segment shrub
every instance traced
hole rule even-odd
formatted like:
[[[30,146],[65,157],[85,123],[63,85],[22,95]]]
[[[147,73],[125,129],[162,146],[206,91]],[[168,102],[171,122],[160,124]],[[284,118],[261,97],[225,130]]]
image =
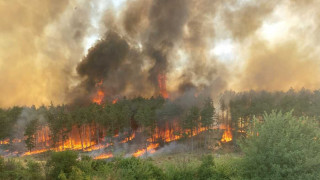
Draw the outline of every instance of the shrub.
[[[27,179],[27,173],[25,169],[20,161],[17,161],[13,159],[9,159],[6,161],[2,158],[1,162],[2,166],[0,173],[0,179],[10,180],[21,179]]]
[[[78,153],[74,151],[63,151],[61,152],[56,152],[52,153],[51,157],[47,162],[46,166],[47,168],[47,172],[48,178],[56,179],[59,175],[59,174],[64,173],[67,178],[68,178],[70,173],[72,172],[72,168],[73,166],[77,166],[78,162],[77,160],[78,156]]]
[[[320,132],[319,125],[313,121],[305,117],[297,118],[293,116],[291,112],[285,114],[273,112],[269,115],[265,114],[263,123],[259,123],[257,119],[255,119],[255,126],[249,133],[248,131],[249,137],[240,145],[245,155],[243,159],[243,164],[244,170],[243,174],[245,178],[250,179],[320,179],[320,138],[319,134]]]
[[[146,179],[155,180],[164,179],[164,175],[161,169],[155,166],[148,160],[144,160],[137,158],[134,157],[130,158],[119,158],[115,159],[112,163],[113,165],[112,167],[113,171],[112,176],[116,179]]]
[[[28,179],[33,180],[40,180],[45,179],[43,171],[43,168],[41,164],[32,160],[29,160],[27,163],[27,171]]]

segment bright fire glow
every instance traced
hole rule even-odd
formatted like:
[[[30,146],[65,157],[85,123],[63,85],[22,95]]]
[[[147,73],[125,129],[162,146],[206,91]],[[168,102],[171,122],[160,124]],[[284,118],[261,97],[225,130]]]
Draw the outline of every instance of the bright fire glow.
[[[116,104],[118,102],[118,98],[115,98],[112,102],[112,104]]]
[[[22,156],[31,155],[42,153],[48,151],[47,149],[41,149],[39,150],[29,151],[22,154]]]
[[[104,92],[102,90],[98,90],[97,94],[96,94],[92,100],[92,102],[100,105],[102,102],[104,98]]]
[[[228,126],[225,130],[222,137],[221,142],[228,142],[232,141],[232,133],[230,127]]]
[[[3,144],[9,144],[9,139],[4,139],[6,140],[1,140],[0,142],[1,146]]]
[[[156,151],[155,149],[160,146],[159,145],[158,143],[153,144],[152,142],[147,148],[147,152],[151,154],[152,154]],[[134,153],[133,154],[134,157],[138,157],[141,156],[146,153],[146,149],[141,149],[139,150]]]
[[[95,95],[92,100],[92,102],[100,105],[102,102],[105,96],[105,94],[103,90],[102,89],[103,82],[101,81],[95,85],[98,89],[97,93]]]
[[[125,138],[121,143],[125,143],[129,141],[130,141],[135,138],[135,133],[136,132],[132,133],[130,137]]]
[[[111,153],[107,153],[105,154],[101,154],[98,156],[94,157],[94,159],[107,159],[113,157],[113,154]]]

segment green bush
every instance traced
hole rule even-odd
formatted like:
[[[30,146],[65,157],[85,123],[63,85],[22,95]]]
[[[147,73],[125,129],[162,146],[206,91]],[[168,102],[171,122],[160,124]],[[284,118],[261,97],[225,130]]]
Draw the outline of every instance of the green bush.
[[[216,169],[214,162],[213,156],[211,155],[207,155],[202,158],[202,162],[197,171],[197,179],[201,180],[212,179],[229,179],[223,174],[218,172]]]
[[[176,164],[178,165],[168,164],[166,167],[166,171],[167,179],[172,180],[191,180],[195,179],[195,175],[197,171],[196,167],[195,165],[191,163],[192,164]]]
[[[249,133],[248,131],[249,137],[240,145],[245,155],[242,164],[244,168],[243,174],[244,178],[251,179],[320,179],[320,134],[319,124],[305,117],[297,118],[293,116],[291,112],[285,114],[273,112],[269,115],[265,114],[263,123],[259,123],[257,119],[255,119],[255,126]]]
[[[217,172],[218,173],[230,178],[231,179],[240,179],[240,177],[239,177],[241,173],[240,173],[242,168],[241,165],[241,161],[242,159],[233,155],[226,155],[215,159],[215,168]]]
[[[118,180],[125,179],[147,179],[154,180],[165,179],[164,176],[165,178],[163,171],[159,168],[155,166],[148,160],[143,160],[138,158],[132,157],[130,158],[118,158],[111,162],[113,171],[112,176],[115,179],[120,179]]]
[[[53,152],[49,160],[48,160],[46,165],[47,169],[47,175],[48,179],[55,179],[62,173],[64,173],[67,179],[72,171],[72,167],[77,166],[78,164],[77,157],[78,159],[78,153],[74,151],[63,151],[61,152]]]
[[[44,174],[43,168],[41,164],[32,160],[27,161],[26,166],[24,166],[22,162],[11,158],[5,161],[4,158],[0,157],[0,179],[9,180],[23,179],[24,180],[40,180],[45,179]]]
[[[13,159],[8,159],[6,162],[2,157],[1,159],[1,165],[2,167],[0,173],[0,179],[10,180],[21,179],[27,179],[27,174],[26,170],[23,166],[21,162]]]
[[[43,171],[43,168],[41,164],[32,160],[29,160],[27,163],[27,168],[26,170],[28,175],[28,179],[33,180],[40,180],[45,179]]]

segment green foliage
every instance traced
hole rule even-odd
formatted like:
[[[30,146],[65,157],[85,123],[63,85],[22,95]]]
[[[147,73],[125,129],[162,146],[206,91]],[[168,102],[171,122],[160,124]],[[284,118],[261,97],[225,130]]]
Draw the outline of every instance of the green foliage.
[[[31,160],[27,162],[25,166],[21,161],[19,161],[11,158],[7,160],[4,160],[1,156],[0,161],[0,179],[7,180],[14,180],[18,179],[29,180],[40,180],[45,179],[44,176],[44,172],[41,164],[37,162]]]
[[[183,125],[184,129],[189,130],[190,130],[191,134],[192,136],[193,134],[194,129],[198,126],[199,122],[200,115],[199,112],[199,108],[195,106],[192,106],[187,113],[184,119],[183,120]]]
[[[25,141],[27,149],[30,151],[35,147],[35,134],[39,125],[39,123],[38,119],[34,119],[30,121],[25,130],[25,131],[24,135],[26,136],[26,140]]]
[[[0,125],[1,123],[0,130],[0,139],[11,138],[12,134],[12,130],[18,119],[22,111],[22,108],[20,107],[16,107],[16,106],[9,109],[0,109]]]
[[[74,151],[63,151],[61,152],[54,152],[51,156],[46,165],[47,169],[47,174],[48,178],[50,178],[54,179],[60,175],[58,174],[64,173],[67,179],[72,171],[72,167],[75,166],[79,165],[78,164],[77,157],[78,159],[78,153]]]
[[[320,119],[320,90],[310,91],[311,90],[302,89],[299,91],[295,91],[291,88],[288,92],[278,91],[271,92],[261,91],[253,91],[241,92],[237,93],[228,91],[223,94],[222,98],[223,102],[225,101],[229,103],[230,113],[231,114],[232,126],[235,130],[233,134],[236,136],[243,135],[245,138],[245,133],[237,134],[238,131],[246,131],[249,129],[253,122],[252,123],[253,115],[261,119],[265,112],[270,113],[275,109],[284,112],[295,110],[291,113],[295,116],[307,116],[311,118],[315,118]]]
[[[165,165],[165,172],[167,176],[167,179],[172,180],[198,180],[219,179],[229,179],[227,176],[217,170],[215,165],[214,160],[212,155],[206,155],[201,158],[201,162],[200,164],[195,162],[195,159],[185,162],[181,162],[174,164],[170,163]]]
[[[199,180],[210,179],[227,179],[223,174],[219,174],[216,170],[215,168],[213,156],[211,155],[207,155],[202,158],[202,162],[197,171],[197,177]]]
[[[176,165],[168,164],[165,171],[167,176],[167,179],[172,180],[193,180],[197,177],[195,177],[197,170],[195,165],[191,163],[187,163],[189,164],[180,164]]]
[[[113,169],[112,177],[115,179],[129,179],[127,180],[133,179],[131,180],[138,179],[146,179],[155,180],[164,179],[164,175],[161,169],[153,165],[150,161],[146,160],[142,160],[138,158],[133,157],[131,158],[124,158],[116,159],[116,160],[112,162],[113,166],[112,165]]]
[[[209,98],[205,100],[204,105],[201,111],[201,126],[204,127],[208,128],[209,127],[214,123],[214,120],[215,110],[213,102],[211,98]]]
[[[225,155],[215,159],[215,168],[218,174],[221,174],[225,176],[225,177],[229,177],[231,179],[241,179],[240,175],[242,170],[241,161],[242,160],[241,158],[234,155],[232,155],[228,154],[230,155]]]
[[[251,179],[320,179],[320,152],[320,132],[319,125],[306,117],[297,118],[293,116],[291,112],[285,114],[273,112],[270,114],[265,114],[263,118],[265,122],[261,123],[255,118],[255,127],[248,133],[249,137],[240,145],[245,155],[243,159],[244,177]]]

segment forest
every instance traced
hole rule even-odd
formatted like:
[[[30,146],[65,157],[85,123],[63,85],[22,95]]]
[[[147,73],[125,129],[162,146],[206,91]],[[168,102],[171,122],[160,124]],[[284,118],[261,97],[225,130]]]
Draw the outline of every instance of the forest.
[[[47,178],[87,179],[109,177],[120,179],[125,176],[129,179],[136,176],[142,176],[135,179],[143,179],[144,174],[151,177],[156,173],[154,180],[166,177],[173,179],[207,179],[200,176],[216,177],[212,179],[235,179],[260,177],[269,178],[275,176],[291,178],[292,173],[284,172],[267,176],[263,173],[266,169],[257,169],[250,167],[253,172],[248,172],[240,167],[252,166],[261,160],[269,168],[273,169],[275,165],[284,166],[289,166],[288,171],[301,168],[311,167],[300,177],[309,177],[314,180],[320,175],[312,169],[320,166],[319,161],[310,161],[309,156],[319,160],[319,125],[320,91],[311,91],[303,89],[299,91],[291,90],[284,92],[253,91],[237,93],[228,90],[222,94],[215,104],[211,98],[193,97],[191,103],[187,105],[185,99],[168,100],[161,96],[148,98],[137,97],[132,99],[120,98],[115,101],[105,102],[100,104],[92,103],[82,106],[68,105],[55,105],[35,107],[14,107],[0,110],[1,127],[0,132],[2,155],[6,158],[1,160],[2,177],[19,176],[37,165],[43,169],[38,175],[40,179]],[[163,157],[176,158],[177,162],[192,161],[191,166],[179,166],[173,173],[166,169],[177,164],[163,165]],[[60,165],[67,169],[51,172],[46,166],[58,166],[51,162],[56,158],[65,158],[74,158],[69,161],[70,165]],[[147,166],[146,173],[131,169],[132,175],[124,175],[121,168],[139,168],[141,166]],[[263,156],[279,157],[266,163],[264,159],[254,159],[259,153],[259,146]],[[6,170],[9,166],[20,169],[19,174],[11,174]],[[310,143],[309,155],[299,154],[305,152],[307,147],[298,143]],[[271,148],[287,147],[280,151],[265,149],[267,145]],[[179,158],[179,154],[189,153],[190,159]],[[155,165],[152,158],[160,161],[160,165]],[[45,162],[45,164],[34,161],[32,157]],[[20,162],[19,158],[24,158],[27,164]],[[186,146],[190,148],[182,148],[178,145]],[[113,168],[119,169],[112,173]],[[283,157],[286,162],[280,162]],[[208,172],[202,172],[203,167]],[[296,161],[301,161],[299,166]],[[200,173],[210,173],[205,175]],[[107,173],[102,175],[98,173]]]

